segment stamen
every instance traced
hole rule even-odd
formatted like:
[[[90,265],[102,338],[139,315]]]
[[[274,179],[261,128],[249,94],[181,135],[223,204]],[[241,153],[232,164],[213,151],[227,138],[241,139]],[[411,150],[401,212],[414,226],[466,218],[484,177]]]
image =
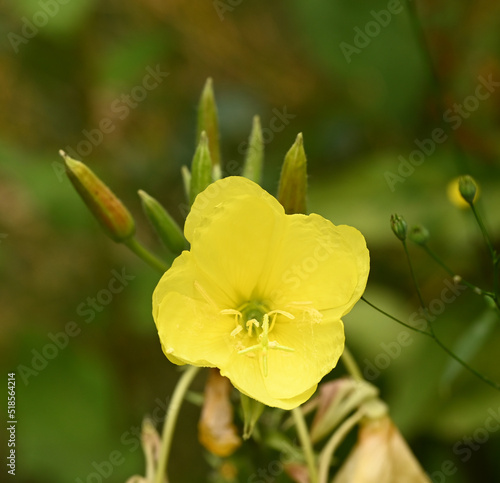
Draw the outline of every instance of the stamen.
[[[270,333],[273,329],[276,321],[277,315],[275,312],[274,314],[271,325],[269,329],[269,331]]]
[[[205,300],[206,301],[214,308],[217,310],[219,310],[218,306],[216,304],[213,300],[203,288],[199,282],[195,280],[194,282],[194,286]]]
[[[275,314],[280,314],[290,319],[294,319],[295,317],[294,315],[288,312],[281,310],[274,310],[269,312],[268,311],[268,315]]]
[[[227,315],[231,315],[242,316],[241,312],[235,309],[224,309],[219,312],[222,314]]]
[[[230,334],[232,337],[236,337],[236,335],[240,333],[243,329],[244,328],[240,325],[237,325]]]
[[[246,322],[246,326],[248,331],[248,335],[251,336],[252,336],[252,330],[253,326],[259,328],[260,324],[259,323],[256,319],[251,319]]]

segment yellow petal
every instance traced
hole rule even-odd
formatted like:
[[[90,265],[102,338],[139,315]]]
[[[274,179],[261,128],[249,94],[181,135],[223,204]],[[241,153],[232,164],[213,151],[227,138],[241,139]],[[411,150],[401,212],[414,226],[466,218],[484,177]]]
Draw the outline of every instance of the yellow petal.
[[[260,196],[237,195],[229,202],[222,202],[209,211],[210,216],[201,220],[199,225],[191,235],[191,252],[195,262],[199,269],[210,275],[219,286],[224,287],[235,304],[224,308],[235,308],[249,300],[266,296],[256,292],[262,279],[272,266],[279,255],[280,241],[286,220],[283,210],[276,210],[276,201],[270,202],[271,197],[259,188]],[[227,194],[236,187],[231,183],[231,190],[218,192]],[[247,179],[244,186],[249,183],[256,185]]]
[[[233,352],[227,363],[220,368],[222,375],[230,379],[232,384],[242,393],[271,407],[277,407],[288,410],[297,407],[309,399],[316,389],[317,385],[314,384],[302,392],[295,392],[292,397],[281,397],[281,394],[274,398],[269,392],[261,368],[261,362],[257,353],[239,354]]]
[[[276,340],[280,345],[293,348],[293,352],[278,350],[268,350],[268,374],[264,381],[271,397],[291,398],[296,394],[304,392],[313,385],[317,385],[323,377],[331,371],[336,364],[344,349],[344,329],[341,320],[323,320],[319,322],[312,322],[306,314],[297,314],[297,318],[276,325],[270,336],[270,340]]]
[[[283,238],[279,255],[274,261],[267,280],[262,288],[263,293],[273,293],[273,300],[285,310],[296,302],[310,302],[312,307],[320,311],[329,311],[329,317],[339,318],[347,313],[361,296],[365,288],[369,270],[369,255],[364,237],[356,228],[343,225],[337,226],[318,215],[313,214],[308,216],[302,215],[292,215],[287,217],[289,225]]]
[[[260,187],[259,185],[245,178],[237,176],[232,176],[220,180],[210,185],[201,193],[196,198],[189,214],[186,220],[184,231],[187,240],[191,242],[197,228],[201,227],[208,222],[218,213],[220,205],[223,203],[235,201],[242,197],[246,197],[250,196],[264,199],[278,214],[283,214],[284,210],[277,200]]]
[[[220,315],[221,307],[217,306],[218,302],[227,303],[225,293],[195,267],[190,252],[184,252],[174,262],[171,268],[163,276],[153,294],[153,314],[163,349],[167,357],[176,364],[187,363],[194,365],[211,367],[225,363],[233,346],[233,342],[230,338],[230,334],[234,327],[234,323],[230,317]]]

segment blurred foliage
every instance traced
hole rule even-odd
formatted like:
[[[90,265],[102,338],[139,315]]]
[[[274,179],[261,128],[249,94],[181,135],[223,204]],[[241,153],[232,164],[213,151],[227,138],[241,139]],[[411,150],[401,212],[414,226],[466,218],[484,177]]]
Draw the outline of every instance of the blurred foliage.
[[[223,169],[232,175],[240,169],[254,113],[268,130],[263,186],[275,194],[281,161],[299,132],[303,132],[310,173],[309,208],[335,222],[355,225],[365,234],[373,261],[366,297],[405,321],[418,307],[402,251],[389,226],[390,213],[403,213],[409,224],[422,223],[431,231],[431,245],[455,271],[477,284],[491,284],[488,256],[470,212],[457,210],[446,198],[446,184],[458,174],[470,173],[481,183],[480,207],[499,247],[500,206],[500,91],[494,90],[455,130],[447,129],[448,139],[391,190],[384,174],[398,172],[401,156],[407,158],[434,129],[443,126],[443,110],[475,93],[479,76],[500,80],[499,3],[485,1],[416,2],[443,96],[440,105],[422,46],[412,30],[407,5],[348,63],[339,45],[354,42],[355,28],[363,29],[388,2],[254,1],[217,11],[216,3],[149,0],[70,1],[6,0],[0,7],[0,106],[0,230],[1,330],[0,351],[3,366],[18,373],[18,481],[25,483],[83,481],[117,450],[121,456],[108,481],[122,481],[142,468],[142,455],[134,432],[145,415],[164,405],[179,374],[162,354],[150,312],[150,296],[159,276],[102,234],[63,175],[58,149],[76,148],[109,117],[109,132],[94,133],[94,143],[81,158],[112,187],[135,215],[141,240],[163,254],[142,215],[136,191],[142,188],[163,203],[180,223],[184,201],[180,167],[189,163],[195,150],[196,104],[206,77],[213,76],[221,129]],[[395,420],[429,473],[437,472],[448,459],[459,469],[446,482],[500,481],[500,435],[493,432],[468,458],[455,447],[482,427],[490,411],[499,412],[500,395],[463,370],[447,385],[442,382],[450,360],[432,341],[412,333],[410,342],[376,380]],[[360,303],[345,320],[347,339],[364,370],[404,329]],[[194,443],[199,408],[189,404],[183,408],[172,457],[172,482],[202,481],[214,462]],[[467,290],[438,317],[435,330],[452,347],[486,308],[482,300]],[[49,334],[61,333],[71,320],[82,330],[25,385],[19,369],[50,344]],[[427,302],[439,297],[449,276],[415,246],[410,247]],[[470,363],[495,380],[500,380],[499,337],[498,323]],[[107,287],[115,269],[136,277],[86,322],[81,307]],[[259,468],[266,468],[277,455],[249,441],[245,446],[252,460],[244,462],[241,448],[231,460],[242,468],[237,481],[244,481]],[[156,67],[169,74],[133,108],[125,101]],[[27,23],[42,19],[49,3],[56,10],[31,38],[23,37]],[[285,109],[292,117],[281,131],[272,132],[272,118]],[[344,373],[340,365],[329,378]],[[200,377],[194,390],[204,388]]]

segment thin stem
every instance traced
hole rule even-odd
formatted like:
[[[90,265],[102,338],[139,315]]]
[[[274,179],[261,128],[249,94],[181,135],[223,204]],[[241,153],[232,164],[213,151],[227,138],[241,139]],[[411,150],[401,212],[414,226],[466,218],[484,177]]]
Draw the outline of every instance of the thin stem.
[[[470,206],[476,220],[478,224],[484,239],[492,258],[494,258],[495,252],[494,248],[492,243],[488,232],[483,222],[481,217],[476,209],[474,203],[469,203]]]
[[[476,209],[474,203],[469,203],[475,218],[480,228],[482,234],[491,256],[493,264],[494,288],[494,299],[498,304],[499,292],[499,264],[500,258],[493,245],[487,229],[486,228],[479,213]]]
[[[459,277],[461,283],[462,283],[471,289],[477,294],[482,295],[486,295],[494,298],[494,294],[492,292],[486,291],[475,285],[465,280],[459,275],[455,273],[452,269],[448,267],[438,255],[426,245],[421,245],[428,255],[436,261],[450,276],[454,277]]]
[[[363,295],[360,300],[362,300],[368,305],[375,309],[375,310],[389,318],[403,326],[409,329],[427,336],[428,336],[432,335],[426,331],[419,329],[408,324],[393,316],[375,305],[367,300]]]
[[[446,100],[446,94],[434,62],[426,39],[424,30],[418,14],[417,6],[417,2],[408,2],[409,16],[411,27],[412,28],[417,42],[420,46],[424,58],[424,62],[427,66],[431,79],[431,84],[436,100],[437,107],[443,114],[447,109]],[[452,146],[456,154],[453,158],[457,162],[457,167],[460,172],[467,172],[468,157],[457,140],[457,135],[456,130],[451,130],[450,136],[453,140]],[[446,127],[444,119],[441,115],[441,125]]]
[[[402,242],[406,256],[410,271],[413,282],[415,286],[420,304],[423,310],[424,308],[425,310],[425,306],[418,281],[415,274],[409,253],[407,245],[406,240],[403,240]]]
[[[166,475],[168,458],[172,443],[172,439],[181,405],[187,391],[190,385],[200,368],[195,366],[189,366],[183,373],[178,382],[171,399],[164,423],[160,453],[158,460],[157,472],[155,476],[154,483],[162,483],[169,480]]]
[[[357,409],[359,410],[344,421],[335,432],[328,441],[321,452],[319,460],[319,483],[327,483],[328,479],[329,469],[334,452],[347,435],[352,429],[361,419],[364,415],[364,411],[361,409]]]
[[[483,381],[495,389],[500,391],[500,384],[493,381],[476,370],[470,366],[462,358],[457,355],[441,342],[439,338],[433,333],[431,336],[435,341],[444,351],[461,365]]]
[[[152,267],[163,273],[168,270],[169,266],[150,252],[141,244],[140,244],[136,238],[133,237],[123,242],[126,246],[140,258]]]
[[[302,446],[309,471],[309,483],[318,483],[318,476],[315,461],[315,457],[310,436],[308,432],[303,413],[299,407],[292,409],[292,414],[297,430],[298,436]]]
[[[355,359],[350,351],[346,345],[343,352],[341,356],[342,361],[346,369],[355,381],[363,381],[364,379],[361,371]]]
[[[432,258],[452,277],[456,275],[453,270],[448,267],[444,262],[434,251],[429,248],[427,244],[423,244],[425,245],[421,245],[422,247],[427,253]]]
[[[428,323],[427,325],[431,328],[432,332],[424,331],[411,326],[394,317],[370,302],[363,297],[360,297],[363,301],[376,310],[389,318],[410,329],[432,338],[438,345],[454,359],[464,367],[487,384],[497,390],[500,390],[500,384],[496,383],[477,371],[471,367],[462,359],[445,346],[435,334],[427,318],[426,312],[424,309],[423,313]]]

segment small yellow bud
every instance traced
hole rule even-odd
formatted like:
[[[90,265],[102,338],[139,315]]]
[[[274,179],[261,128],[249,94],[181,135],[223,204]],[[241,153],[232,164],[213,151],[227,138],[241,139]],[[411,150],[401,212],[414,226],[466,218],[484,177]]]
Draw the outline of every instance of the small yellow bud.
[[[68,177],[75,188],[87,206],[102,226],[107,234],[116,242],[122,242],[127,240],[133,236],[135,232],[135,223],[133,218],[129,211],[108,187],[84,164],[69,157],[62,149],[59,153],[63,158],[65,163]]]

